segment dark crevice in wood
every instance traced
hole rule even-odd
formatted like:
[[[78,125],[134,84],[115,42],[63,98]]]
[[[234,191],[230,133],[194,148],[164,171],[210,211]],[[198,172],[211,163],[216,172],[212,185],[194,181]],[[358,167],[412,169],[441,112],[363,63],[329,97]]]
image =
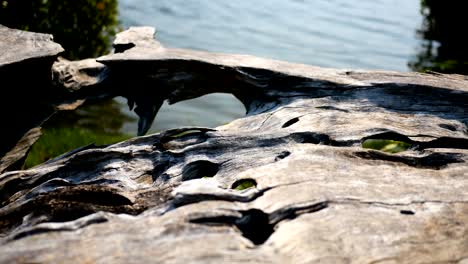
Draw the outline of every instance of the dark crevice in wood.
[[[136,46],[134,43],[126,43],[128,44],[123,44],[113,45],[114,49],[114,52],[117,53],[123,53],[123,52]]]
[[[404,215],[415,215],[415,212],[410,210],[400,210],[400,213]]]
[[[45,196],[40,195],[23,204],[11,207],[5,207],[0,210],[0,219],[5,219],[0,222],[0,233],[4,234],[23,223],[25,215],[30,215],[30,219],[35,219],[36,224],[44,222],[68,222],[102,211],[114,213],[123,213],[133,215],[137,215],[145,211],[150,207],[156,207],[171,200],[170,190],[148,191],[137,195],[135,204],[127,198],[120,194],[115,190],[105,187],[101,187],[93,185],[82,185],[63,188],[50,192]],[[151,199],[151,201],[146,200]]]
[[[445,137],[441,137],[428,142],[418,142],[418,146],[417,149],[421,150],[429,148],[442,148],[463,149],[468,149],[468,139],[463,138]]]
[[[336,141],[330,138],[328,135],[320,133],[312,132],[296,132],[289,135],[289,137],[294,141],[298,143],[307,144],[317,144],[333,146],[340,147],[349,147],[359,142],[357,140],[341,141]]]
[[[275,211],[270,214],[270,223],[274,224],[275,225],[282,221],[286,220],[290,220],[294,219],[300,215],[305,214],[317,212],[327,208],[329,204],[327,200],[322,202],[314,203],[301,206],[297,206],[281,208]]]
[[[150,172],[148,173],[151,175],[152,179],[153,183],[154,182],[159,179],[163,181],[166,181],[170,178],[163,175],[169,176],[168,175],[164,173],[171,167],[171,163],[169,162],[155,162],[155,164],[154,169]]]
[[[133,203],[127,198],[117,193],[117,190],[109,189],[106,187],[101,187],[93,185],[88,186],[84,185],[86,186],[67,187],[54,192],[50,192],[50,196],[57,200],[68,201],[76,201],[82,203],[87,203],[106,206],[115,206],[132,205]]]
[[[207,225],[228,225],[237,227],[243,236],[251,241],[255,245],[260,245],[264,243],[271,235],[274,231],[274,225],[269,223],[269,215],[260,210],[256,209],[252,209],[245,211],[241,211],[242,216],[239,218],[227,216],[222,216],[193,219],[189,221],[192,223]]]
[[[327,201],[315,204],[296,208],[287,208],[278,210],[270,214],[265,213],[264,211],[257,209],[251,209],[239,212],[243,215],[241,217],[225,216],[210,217],[191,219],[190,222],[193,223],[208,225],[231,225],[237,227],[245,238],[249,239],[254,245],[262,245],[274,233],[276,225],[282,221],[294,219],[300,215],[309,213],[313,213],[324,209],[328,207]]]
[[[24,217],[32,213],[31,218],[36,219],[36,224],[44,222],[66,222],[75,220],[101,211],[105,211],[115,213],[124,213],[134,215],[139,214],[148,208],[134,208],[130,205],[125,205],[129,202],[117,200],[126,200],[123,196],[118,196],[117,194],[107,195],[98,194],[87,192],[86,195],[91,199],[94,197],[117,199],[115,203],[111,201],[102,201],[101,204],[93,200],[89,202],[83,201],[82,193],[76,193],[67,197],[63,197],[60,195],[51,194],[46,197],[40,197],[17,207],[9,208],[4,208],[0,213],[0,218],[6,219],[0,222],[0,233],[4,234],[10,232],[14,228],[21,225],[24,221]]]
[[[360,158],[372,160],[378,160],[394,162],[405,164],[412,167],[429,169],[433,169],[437,170],[442,169],[451,164],[456,163],[464,163],[463,155],[459,153],[432,153],[428,155],[420,157],[387,154],[382,152],[370,150],[368,151],[356,152],[353,154]]]
[[[93,149],[93,151],[86,150],[86,151],[79,152],[73,155],[64,154],[65,158],[61,159],[59,163],[64,163],[68,166],[61,166],[49,173],[34,177],[27,176],[19,178],[14,178],[10,180],[6,179],[5,180],[2,186],[0,184],[0,202],[3,204],[12,196],[16,193],[30,189],[34,186],[38,186],[45,183],[50,180],[56,178],[62,179],[68,177],[70,177],[74,174],[83,173],[87,171],[91,173],[95,171],[102,170],[111,159],[131,159],[137,157],[137,156],[131,153],[125,153],[110,151],[104,151],[100,149]],[[54,164],[53,162],[48,164]]]
[[[220,165],[207,160],[199,160],[190,163],[186,165],[183,169],[182,174],[182,181],[184,181],[203,178],[204,177],[212,177],[216,175],[220,168]]]
[[[271,235],[274,231],[274,225],[270,224],[268,214],[258,209],[251,209],[246,211],[241,211],[242,217],[236,220],[235,224],[240,230],[243,236],[250,240],[254,245],[260,245],[264,243]]]
[[[279,161],[286,158],[287,157],[291,155],[291,152],[287,151],[284,151],[282,152],[275,157],[275,161]]]
[[[312,144],[316,144],[331,145],[332,141],[328,135],[319,133],[311,132],[295,132],[290,135],[290,136],[295,142],[299,143]]]
[[[348,110],[339,108],[332,106],[317,106],[319,107],[315,107],[318,109],[329,110],[339,111],[347,113],[351,112]]]
[[[452,131],[457,131],[457,128],[455,126],[448,124],[439,124],[439,127]]]
[[[447,137],[440,137],[430,141],[424,142],[412,140],[407,136],[391,131],[381,133],[366,137],[362,138],[362,142],[368,139],[375,139],[392,140],[405,142],[411,144],[414,149],[418,150],[422,150],[430,148],[443,148],[464,149],[468,149],[468,139],[463,138]]]
[[[282,125],[282,128],[286,128],[298,122],[299,122],[300,119],[297,117],[295,118],[294,118],[288,121]]]

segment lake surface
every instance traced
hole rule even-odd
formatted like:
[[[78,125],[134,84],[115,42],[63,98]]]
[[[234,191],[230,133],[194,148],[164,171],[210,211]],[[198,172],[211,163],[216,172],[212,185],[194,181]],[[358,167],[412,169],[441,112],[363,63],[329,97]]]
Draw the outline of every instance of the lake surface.
[[[408,61],[417,54],[420,43],[416,33],[421,26],[420,1],[414,0],[362,0],[358,1],[340,0],[248,0],[226,1],[200,0],[119,0],[119,20],[123,27],[147,25],[157,28],[156,38],[165,46],[229,53],[249,54],[258,56],[327,67],[357,69],[378,69],[402,71],[408,71]],[[164,105],[157,117],[150,132],[181,126],[218,126],[244,115],[244,108],[233,96],[216,94],[176,104],[172,106]],[[136,121],[126,122],[121,130],[134,135],[136,132]],[[126,110],[125,99],[117,99],[126,115],[136,116]]]

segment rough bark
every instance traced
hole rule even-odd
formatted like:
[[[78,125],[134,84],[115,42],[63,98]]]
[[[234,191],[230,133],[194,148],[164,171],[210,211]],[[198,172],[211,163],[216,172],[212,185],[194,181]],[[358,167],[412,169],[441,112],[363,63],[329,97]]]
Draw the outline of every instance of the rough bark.
[[[215,92],[233,93],[248,109],[247,116],[217,128],[180,128],[133,139],[110,146],[87,146],[29,170],[9,172],[0,176],[1,203],[0,214],[1,243],[0,262],[101,263],[372,263],[468,263],[468,80],[465,76],[374,71],[355,71],[328,69],[238,55],[228,55],[186,50],[164,48],[152,38],[152,28],[134,28],[117,37],[116,53],[97,59],[102,64],[93,82],[84,85],[91,89],[113,89],[113,93],[126,96],[141,116],[140,133],[144,133],[163,100],[167,99],[172,103]],[[368,139],[397,140],[411,145],[408,150],[394,154],[363,148],[362,143]],[[80,87],[80,77],[68,83]]]

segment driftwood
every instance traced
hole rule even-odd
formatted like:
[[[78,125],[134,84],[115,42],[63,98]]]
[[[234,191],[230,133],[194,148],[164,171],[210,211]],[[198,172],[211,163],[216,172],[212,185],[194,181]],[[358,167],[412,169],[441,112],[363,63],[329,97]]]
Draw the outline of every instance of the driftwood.
[[[358,71],[327,69],[238,55],[226,55],[195,51],[165,48],[153,39],[151,28],[133,28],[116,37],[115,54],[85,62],[60,61],[54,65],[54,81],[80,91],[107,93],[126,96],[140,117],[139,133],[144,134],[164,99],[172,103],[215,92],[233,93],[248,109],[247,116],[217,128],[181,128],[136,138],[110,146],[89,146],[69,153],[29,170],[0,174],[1,203],[0,216],[1,243],[0,262],[101,263],[358,263],[468,263],[468,80],[465,76],[375,71]],[[407,142],[408,150],[393,154],[361,147],[368,139]]]
[[[63,50],[61,46],[53,41],[52,35],[39,33],[29,32],[13,29],[0,25],[0,74],[1,86],[3,94],[0,99],[0,110],[4,124],[0,139],[0,173],[7,171],[21,168],[26,155],[31,147],[41,135],[41,124],[58,111],[75,109],[87,101],[91,102],[111,96],[104,91],[96,89],[92,90],[86,89],[90,83],[99,77],[94,75],[105,74],[104,65],[97,63],[95,59],[83,60],[72,64],[79,66],[74,68],[69,67],[70,63],[63,65],[62,61],[67,61],[57,57]],[[79,86],[67,85],[78,79],[80,80]]]
[[[0,99],[0,111],[2,115],[2,135],[0,139],[0,172],[9,169],[20,167],[20,162],[32,144],[37,140],[40,135],[39,125],[55,111],[46,102],[52,92],[50,85],[51,81],[51,68],[58,54],[64,50],[59,44],[52,42],[52,35],[28,32],[12,29],[0,25],[0,85],[2,92]]]

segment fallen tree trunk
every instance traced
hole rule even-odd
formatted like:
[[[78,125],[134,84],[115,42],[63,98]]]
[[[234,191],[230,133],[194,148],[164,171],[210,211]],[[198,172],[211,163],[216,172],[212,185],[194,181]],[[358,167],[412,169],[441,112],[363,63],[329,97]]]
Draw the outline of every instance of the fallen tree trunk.
[[[0,263],[25,262],[194,263],[308,263],[315,262],[338,263],[421,263],[430,262],[465,263],[468,259],[468,106],[468,80],[465,76],[374,71],[354,71],[327,69],[238,55],[229,55],[165,48],[153,39],[151,28],[134,28],[116,37],[116,53],[93,61],[92,81],[86,74],[88,67],[80,62],[61,61],[54,66],[56,82],[74,87],[126,96],[140,116],[139,133],[144,134],[164,99],[172,103],[215,92],[233,93],[247,107],[247,116],[217,128],[180,128],[133,139],[110,146],[91,146],[69,153],[29,170],[4,173],[0,177],[1,200],[0,219],[1,240]]]

